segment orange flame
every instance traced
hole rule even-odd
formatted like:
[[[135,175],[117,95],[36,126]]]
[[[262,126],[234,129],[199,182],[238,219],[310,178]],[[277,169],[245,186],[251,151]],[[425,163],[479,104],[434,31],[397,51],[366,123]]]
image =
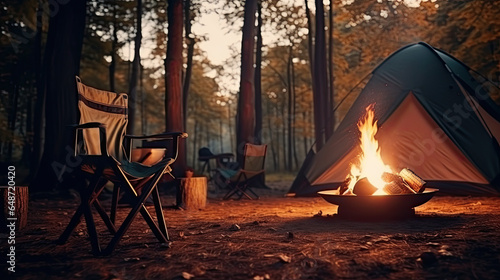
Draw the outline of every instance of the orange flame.
[[[383,195],[387,194],[382,190],[386,183],[382,178],[382,174],[385,172],[393,173],[390,167],[384,163],[380,155],[380,149],[378,142],[375,138],[378,130],[377,125],[377,121],[374,120],[374,104],[370,104],[366,109],[366,114],[358,123],[358,128],[360,132],[360,146],[362,151],[358,157],[359,161],[357,164],[351,163],[350,175],[348,175],[351,179],[348,189],[352,192],[355,185],[358,180],[366,177],[370,183],[378,189],[373,195]]]

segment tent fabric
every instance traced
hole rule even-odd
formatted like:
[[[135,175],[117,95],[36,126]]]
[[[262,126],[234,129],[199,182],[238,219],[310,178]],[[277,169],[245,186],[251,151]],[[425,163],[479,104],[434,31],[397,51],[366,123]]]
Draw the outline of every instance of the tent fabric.
[[[320,151],[311,152],[301,169],[289,192],[290,195],[313,195],[320,190],[335,188],[347,177],[350,164],[360,152],[357,122],[363,116],[368,105],[374,104],[375,116],[380,128],[376,137],[379,141],[382,157],[389,165],[396,169],[406,167],[412,169],[432,186],[439,187],[442,192],[453,194],[500,194],[500,150],[498,144],[500,133],[500,109],[488,95],[485,87],[470,74],[470,69],[462,63],[448,54],[432,47],[425,43],[420,42],[402,48],[391,55],[372,72],[372,76],[336,130]]]

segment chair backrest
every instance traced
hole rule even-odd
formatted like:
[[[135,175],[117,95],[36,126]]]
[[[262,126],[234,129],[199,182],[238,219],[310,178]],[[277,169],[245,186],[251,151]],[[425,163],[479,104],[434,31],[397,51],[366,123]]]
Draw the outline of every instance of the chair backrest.
[[[199,158],[197,158],[201,161],[205,161],[214,156],[214,155],[208,147],[203,147],[199,149],[198,154]]]
[[[267,152],[267,145],[258,145],[247,143],[246,145],[245,143],[243,168],[242,169],[250,171],[259,171],[264,169],[266,152]]]
[[[78,94],[78,106],[80,113],[80,124],[92,122],[98,122],[104,124],[106,131],[106,144],[109,155],[118,160],[123,160],[123,151],[122,146],[128,120],[128,101],[127,94],[123,93],[118,94],[113,92],[92,88],[82,83],[79,77],[76,77]],[[87,155],[101,155],[99,133],[97,129],[85,129],[83,132],[83,141]]]

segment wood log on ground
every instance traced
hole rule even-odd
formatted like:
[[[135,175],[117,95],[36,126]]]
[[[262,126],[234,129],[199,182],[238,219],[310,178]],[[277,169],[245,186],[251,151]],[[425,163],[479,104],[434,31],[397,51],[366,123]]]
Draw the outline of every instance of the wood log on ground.
[[[179,187],[177,195],[177,206],[184,209],[188,210],[195,209],[202,209],[206,207],[207,195],[207,177],[191,177],[189,178],[179,178]]]
[[[15,186],[15,188],[10,187],[6,186],[0,186],[0,200],[2,212],[0,219],[1,220],[0,231],[4,232],[11,230],[6,226],[14,222],[16,230],[21,230],[27,225],[28,215],[29,194],[27,186]]]
[[[406,168],[403,168],[399,173],[399,174],[410,188],[416,193],[419,193],[424,191],[426,182],[417,175],[411,170]]]

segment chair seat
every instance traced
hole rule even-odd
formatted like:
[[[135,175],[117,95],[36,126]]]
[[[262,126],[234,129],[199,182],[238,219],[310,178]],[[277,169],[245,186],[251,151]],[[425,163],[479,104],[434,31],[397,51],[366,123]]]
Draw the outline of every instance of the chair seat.
[[[229,179],[235,176],[238,172],[238,170],[227,169],[219,168],[218,171],[225,179]]]
[[[170,164],[175,160],[171,158],[167,158],[151,166],[146,165],[136,162],[130,162],[127,160],[123,160],[119,162],[118,166],[127,176],[130,181],[141,180],[139,179],[150,177],[163,168],[167,165],[165,172],[169,172],[173,169],[171,169]],[[105,177],[114,182],[120,181],[111,167],[104,168],[103,174]],[[96,166],[92,164],[88,163],[86,164],[82,164],[81,169],[85,172],[90,174],[94,174],[96,170]]]
[[[163,168],[167,165],[166,173],[172,171],[170,165],[174,160],[171,158],[167,158],[151,166],[146,165],[136,162],[130,162],[126,160],[121,160],[119,167],[128,175],[137,178],[143,178],[148,177],[159,171],[159,170]]]

